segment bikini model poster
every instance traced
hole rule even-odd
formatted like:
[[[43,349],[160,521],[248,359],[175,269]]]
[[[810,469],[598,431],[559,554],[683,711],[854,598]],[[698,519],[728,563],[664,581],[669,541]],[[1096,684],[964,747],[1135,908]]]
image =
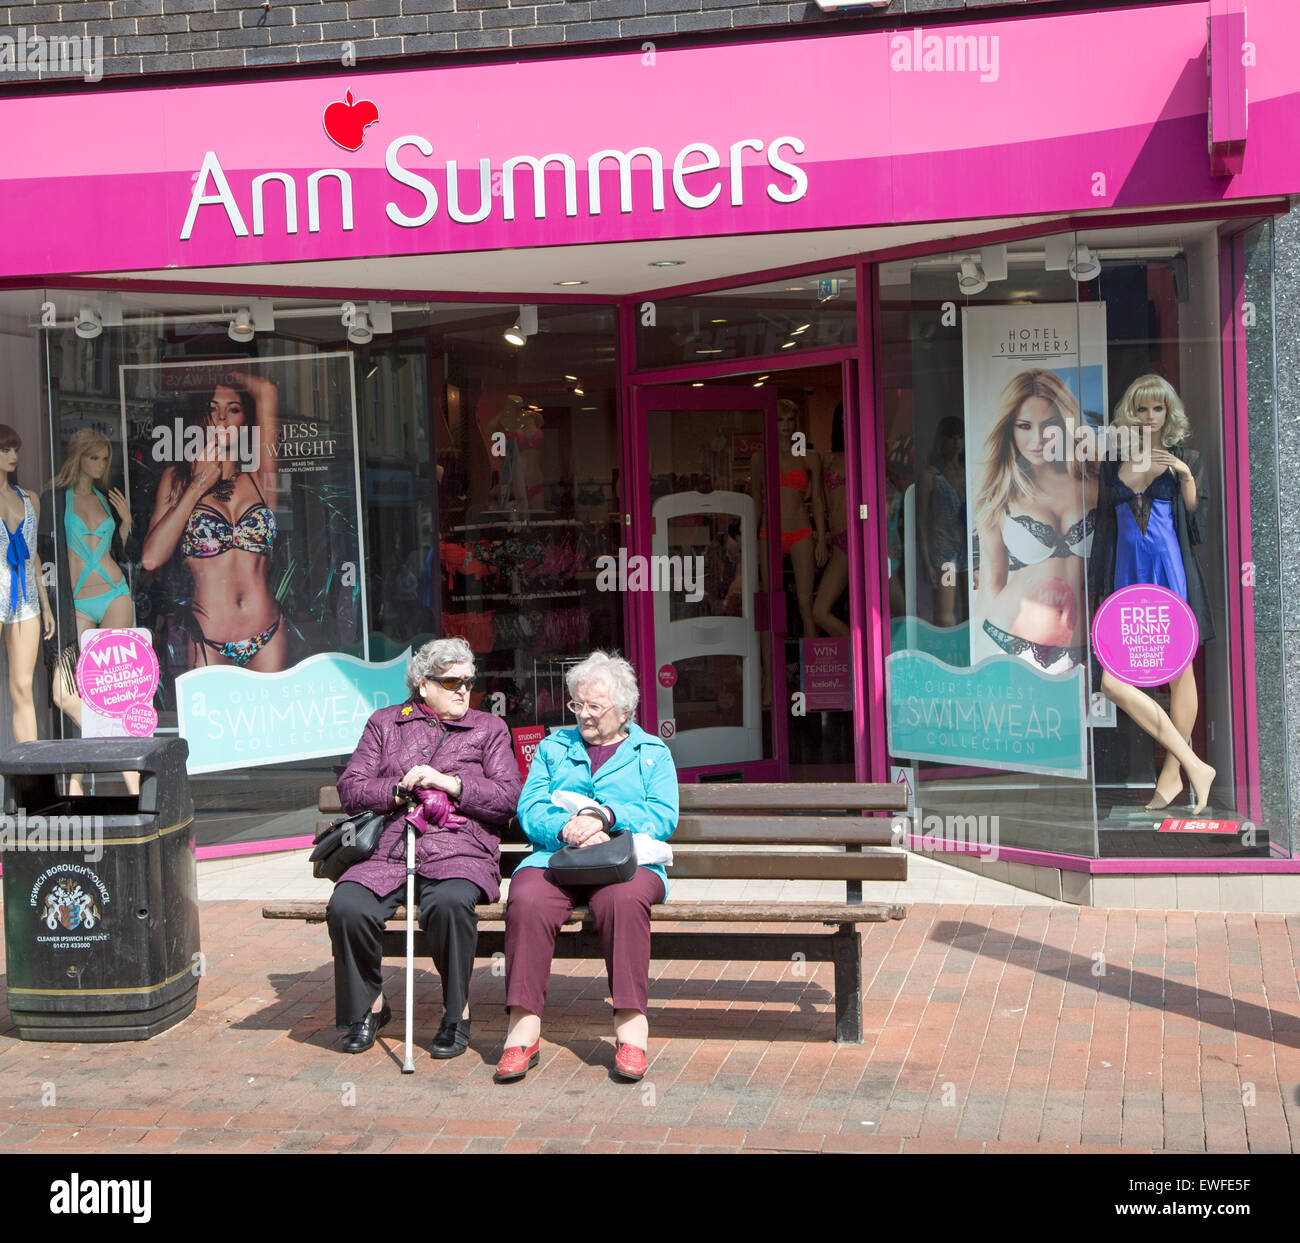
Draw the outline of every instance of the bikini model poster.
[[[341,352],[270,358],[190,359],[121,369],[124,418],[127,392],[135,394],[128,453],[132,478],[132,512],[141,537],[138,621],[151,629],[161,668],[159,713],[177,712],[181,733],[191,740],[191,772],[336,753],[342,749],[322,724],[292,720],[285,701],[301,703],[325,692],[309,682],[284,690],[284,676],[323,656],[367,659],[366,594],[360,536],[361,509],[352,354]],[[203,763],[201,725],[226,762]],[[138,418],[140,405],[152,409],[152,419]]]

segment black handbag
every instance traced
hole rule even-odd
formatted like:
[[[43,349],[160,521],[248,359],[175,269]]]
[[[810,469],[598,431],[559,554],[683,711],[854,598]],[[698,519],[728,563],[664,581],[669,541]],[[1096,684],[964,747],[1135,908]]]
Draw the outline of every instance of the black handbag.
[[[348,868],[372,856],[377,848],[381,835],[394,812],[363,811],[352,815],[338,818],[320,831],[314,840],[314,847],[310,856],[314,876],[337,882]]]
[[[627,881],[633,877],[637,868],[634,834],[630,831],[616,831],[610,833],[610,840],[593,846],[581,847],[567,845],[552,854],[547,866],[557,883],[567,886],[599,886]]]

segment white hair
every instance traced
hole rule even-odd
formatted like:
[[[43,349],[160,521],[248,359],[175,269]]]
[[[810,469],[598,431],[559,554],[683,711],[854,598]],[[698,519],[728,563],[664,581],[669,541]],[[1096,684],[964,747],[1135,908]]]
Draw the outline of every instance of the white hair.
[[[639,689],[634,669],[628,661],[618,654],[596,650],[566,672],[566,686],[571,696],[576,696],[580,686],[587,685],[604,684],[608,689],[615,708],[630,719],[639,702]]]
[[[455,664],[470,663],[472,673],[476,672],[474,654],[468,643],[463,637],[456,636],[432,640],[415,652],[409,660],[406,675],[407,685],[412,694],[417,692],[421,679],[438,677]]]

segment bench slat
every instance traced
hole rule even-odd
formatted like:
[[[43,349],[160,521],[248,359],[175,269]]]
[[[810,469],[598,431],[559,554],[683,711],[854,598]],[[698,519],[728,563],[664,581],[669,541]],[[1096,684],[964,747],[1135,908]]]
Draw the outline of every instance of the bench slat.
[[[867,850],[860,853],[731,851],[725,852],[686,851],[675,852],[673,865],[669,870],[669,879],[707,879],[798,880],[843,881],[851,880],[905,881],[907,877],[907,855],[903,853]]]
[[[893,819],[881,816],[869,817],[709,816],[683,815],[670,841],[670,845],[689,844],[796,844],[819,845],[845,844],[885,846],[893,845]],[[522,832],[510,831],[502,834],[503,845],[507,850],[513,845],[529,846]],[[316,823],[317,836],[330,826],[333,819],[320,818]]]
[[[769,811],[808,812],[829,811],[843,814],[846,810],[903,811],[907,806],[907,790],[899,783],[812,783],[795,785],[776,783],[694,783],[679,785],[679,805],[682,811]]]
[[[873,811],[890,812],[904,811],[907,807],[906,789],[901,785],[888,783],[813,783],[795,786],[771,783],[703,783],[679,785],[679,804],[682,811],[762,811],[817,812]],[[324,815],[335,816],[343,814],[336,786],[320,787],[317,809]]]
[[[684,814],[669,843],[723,843],[808,844],[819,845],[839,843],[888,846],[892,843],[893,820],[887,817],[839,817],[741,816]]]
[[[668,922],[789,923],[865,923],[904,919],[905,906],[893,903],[868,903],[856,905],[828,902],[779,903],[746,901],[742,902],[672,902],[651,906],[650,911],[652,921]],[[262,910],[263,918],[324,922],[327,904],[323,901],[269,902]],[[483,904],[476,908],[481,922],[504,920],[505,903]],[[399,907],[387,927],[405,923],[404,907]],[[587,917],[586,907],[576,906],[571,923],[576,924]]]

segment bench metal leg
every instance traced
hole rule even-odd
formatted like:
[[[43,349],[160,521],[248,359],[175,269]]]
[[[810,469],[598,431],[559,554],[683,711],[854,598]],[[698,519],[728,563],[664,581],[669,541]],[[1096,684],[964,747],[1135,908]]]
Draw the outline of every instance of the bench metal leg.
[[[831,938],[833,945],[836,1039],[837,1043],[862,1043],[861,1002],[861,949],[855,924],[840,924]]]

